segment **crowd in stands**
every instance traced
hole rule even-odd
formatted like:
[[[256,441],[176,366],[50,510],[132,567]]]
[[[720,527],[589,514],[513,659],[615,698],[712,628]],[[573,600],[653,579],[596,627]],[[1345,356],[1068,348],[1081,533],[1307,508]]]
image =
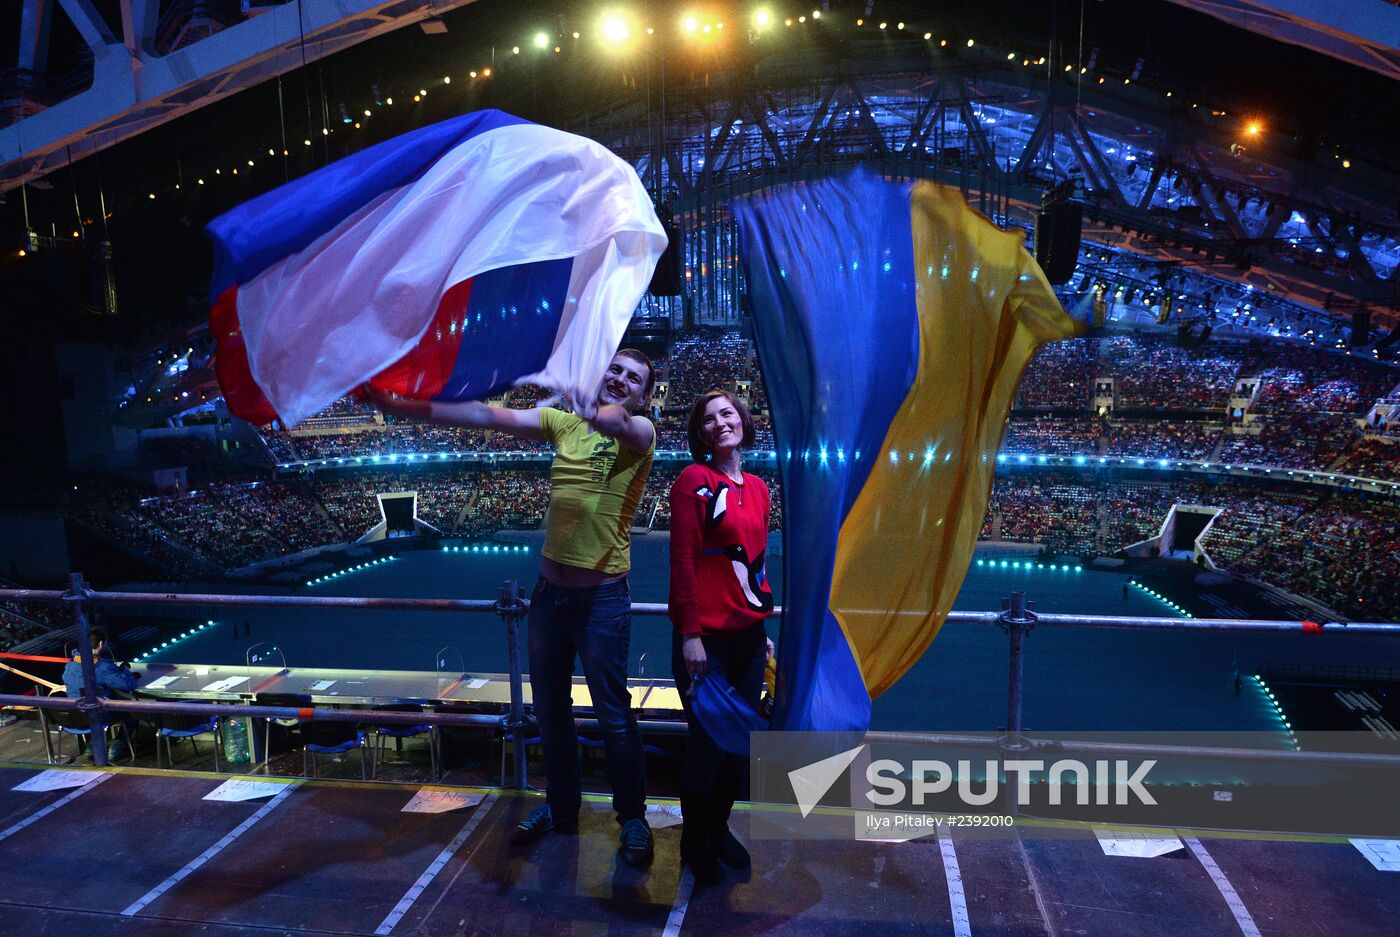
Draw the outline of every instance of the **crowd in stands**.
[[[1243,490],[1234,494],[1230,500],[1230,509],[1221,513],[1212,522],[1206,536],[1205,545],[1215,563],[1231,567],[1236,566],[1243,556],[1271,538],[1275,531],[1295,525],[1300,517],[1316,502],[1316,496],[1277,491],[1251,493]]]
[[[488,534],[500,529],[531,529],[539,527],[543,522],[549,499],[548,470],[542,466],[534,469],[517,469],[481,472],[473,479],[474,497],[465,514],[461,533],[471,535]]]
[[[194,435],[168,436],[148,436],[142,438],[142,446],[164,466],[187,468],[187,484],[191,487],[199,487],[213,482],[227,481],[238,474],[247,474],[236,469],[222,453],[218,452],[208,439]]]
[[[1282,586],[1295,594],[1315,598],[1356,619],[1391,622],[1400,617],[1400,590],[1396,589],[1395,570],[1400,567],[1400,509],[1391,503],[1335,496],[1320,498],[1292,522],[1272,527],[1256,546],[1234,561],[1232,570]]]
[[[985,539],[1038,544],[1060,553],[1110,553],[1158,534],[1173,504],[1195,504],[1221,508],[1202,542],[1215,564],[1322,602],[1352,617],[1386,621],[1400,616],[1400,590],[1395,589],[1394,572],[1400,559],[1400,504],[1352,494],[1260,489],[1242,481],[1093,481],[1065,472],[1043,472],[1029,477],[1019,474],[997,478],[981,535]]]
[[[0,651],[9,648],[51,631],[73,624],[71,613],[65,605],[46,602],[0,600]],[[0,588],[13,589],[22,588],[18,583],[0,579]]]
[[[1056,417],[1036,415],[1028,417],[1013,417],[1009,420],[1001,448],[1003,452],[1025,454],[1067,455],[1090,454],[1099,452],[1100,420],[1090,416],[1074,416]]]
[[[377,408],[371,403],[353,395],[349,395],[339,399],[312,417],[311,420],[318,420],[343,417],[371,417],[378,413]]]
[[[1123,409],[1185,410],[1219,409],[1224,406],[1239,374],[1240,359],[1230,346],[1208,344],[1198,348],[1181,348],[1160,340],[1125,336],[1118,336],[1103,341],[1099,371],[1116,376],[1117,406]]]
[[[983,538],[1037,544],[1065,554],[1107,554],[1157,534],[1173,503],[1191,503],[1223,508],[1205,543],[1217,563],[1323,602],[1353,616],[1400,616],[1392,572],[1400,533],[1400,507],[1355,495],[1263,489],[1249,482],[1177,478],[1161,481],[1095,477],[1054,469],[1033,474],[1008,472],[997,479],[982,530]],[[85,509],[115,537],[132,538],[140,529],[178,557],[169,566],[201,556],[228,569],[313,546],[355,539],[380,520],[377,493],[416,490],[418,516],[450,536],[484,536],[501,529],[538,528],[548,504],[548,470],[544,465],[504,468],[446,465],[317,474],[305,483],[213,486],[189,497],[161,497],[124,511],[119,496],[90,498]],[[680,465],[658,465],[645,490],[635,523],[661,530],[668,529],[667,495]],[[781,524],[781,487],[771,470],[761,470],[773,496],[772,529]],[[137,539],[137,549],[151,549],[147,540]],[[110,519],[126,517],[126,527]]]
[[[316,477],[313,490],[350,541],[365,534],[382,519],[378,494],[415,491],[417,516],[442,533],[457,536],[481,535],[508,528],[529,529],[540,526],[548,503],[547,470],[544,466],[514,469],[483,469],[456,466],[398,471],[358,472]]]
[[[1210,456],[1220,438],[1221,424],[1187,421],[1145,420],[1123,420],[1108,421],[1105,426],[1103,453],[1115,456],[1156,457],[1170,457],[1186,459],[1204,459]]]
[[[187,496],[157,498],[136,507],[134,516],[171,534],[179,543],[210,557],[226,568],[238,568],[270,558],[340,541],[342,537],[311,496],[282,481],[239,485],[214,485]]]
[[[1042,544],[1057,552],[1090,553],[1098,549],[1099,497],[1095,490],[1068,477],[1049,473],[1042,476],[999,477],[993,489],[983,529],[984,538],[1005,541]]]
[[[1348,450],[1341,463],[1334,469],[1338,472],[1370,478],[1400,480],[1400,443],[1372,437],[1359,440]]]
[[[1119,336],[1104,338],[1082,338],[1053,343],[1042,348],[1030,364],[1019,388],[1016,407],[1030,409],[1084,409],[1090,405],[1095,378],[1115,378],[1118,409],[1173,410],[1222,410],[1240,378],[1259,378],[1255,405],[1259,412],[1363,412],[1400,382],[1400,370],[1372,360],[1284,342],[1209,342],[1197,348],[1181,348],[1164,336]]]
[[[1357,434],[1355,419],[1344,415],[1320,413],[1279,413],[1261,419],[1262,430],[1257,434],[1230,435],[1219,453],[1219,461],[1227,463],[1244,463],[1316,470],[1330,469]]]
[[[666,400],[666,409],[686,412],[701,395],[710,389],[731,387],[740,380],[756,379],[756,364],[751,341],[740,338],[735,331],[717,334],[708,333],[679,339],[672,344],[664,371],[669,385]]]
[[[1355,418],[1400,381],[1400,371],[1374,362],[1297,346],[1215,342],[1189,349],[1151,335],[1053,342],[1036,356],[1024,377],[1002,447],[1009,453],[1202,459],[1337,471],[1382,478],[1400,478],[1400,446],[1358,436]],[[112,483],[108,493],[90,492],[69,513],[75,521],[178,575],[194,578],[213,567],[232,568],[315,546],[356,539],[381,520],[377,493],[416,490],[418,517],[449,536],[475,536],[541,525],[548,500],[548,470],[544,464],[400,466],[308,475],[297,481],[235,486],[219,473],[222,455],[200,441],[154,439],[147,446],[162,462],[186,464],[223,484],[190,483],[201,490],[191,497],[161,497],[141,486]],[[1334,497],[1183,478],[1141,482],[1054,471],[998,477],[982,530],[984,538],[1039,544],[1064,553],[1109,553],[1156,534],[1173,503],[1191,502],[1224,507],[1206,541],[1214,560],[1354,614],[1377,618],[1399,614],[1394,585],[1376,572],[1396,557],[1397,509],[1338,494]],[[318,415],[318,429],[263,434],[277,461],[479,451],[547,451],[539,442],[394,418],[383,419],[365,403],[346,399]],[[747,380],[757,433],[755,450],[776,449],[766,393],[751,342],[732,332],[709,331],[680,337],[657,367],[668,385],[664,411],[657,416],[659,450],[686,449],[685,419],[691,403],[706,390]],[[1262,433],[1235,435],[1221,422],[1228,398],[1240,377],[1259,377],[1254,407]],[[635,523],[668,529],[667,495],[680,465],[659,463],[649,480]],[[1104,418],[1089,413],[1095,377],[1113,377],[1117,392],[1115,413]],[[526,386],[502,395],[509,407],[533,407],[547,392]],[[765,469],[774,504],[771,527],[781,522],[781,488]],[[1211,411],[1210,418],[1185,419],[1174,411]]]
[[[1097,363],[1097,343],[1086,339],[1073,339],[1046,344],[1038,351],[1025,372],[1018,392],[1017,405],[1022,408],[1043,409],[1083,409],[1089,407],[1092,392],[1091,383],[1098,376],[1095,372]]]
[[[266,433],[265,437],[277,460],[286,462],[295,461],[380,455],[399,455],[480,450],[486,448],[499,449],[501,440],[492,440],[488,448],[486,437],[481,431],[414,422],[399,422],[382,428],[361,429],[343,433]]]
[[[1280,343],[1275,345],[1250,345],[1242,367],[1242,373],[1263,378],[1254,405],[1259,412],[1310,411],[1361,413],[1397,385],[1400,376],[1395,369],[1367,359],[1331,353],[1320,354],[1317,349]]]
[[[8,649],[28,641],[50,630],[27,619],[0,607],[0,650]]]

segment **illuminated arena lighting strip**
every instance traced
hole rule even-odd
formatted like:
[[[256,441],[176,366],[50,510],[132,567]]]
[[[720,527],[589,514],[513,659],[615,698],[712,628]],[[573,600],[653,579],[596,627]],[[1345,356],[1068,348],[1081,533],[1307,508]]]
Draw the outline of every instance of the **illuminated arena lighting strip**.
[[[1082,565],[1044,563],[1027,560],[1023,561],[1015,560],[1014,561],[976,558],[974,562],[976,567],[994,568],[1031,571],[1035,570],[1068,572],[1072,571],[1077,573],[1083,571]]]
[[[367,562],[348,567],[339,571],[307,581],[306,586],[311,586],[335,580],[351,573],[389,563],[399,557],[390,555]]]
[[[1252,678],[1257,684],[1267,699],[1275,715],[1288,734],[1294,750],[1301,751],[1297,737],[1290,722],[1284,713],[1280,704],[1270,688],[1259,674],[1254,674]]]
[[[133,658],[133,663],[140,663],[159,651],[175,645],[185,638],[194,636],[215,625],[215,620],[208,620],[203,624],[198,625],[152,647],[144,653]]]
[[[1222,472],[1322,484],[1331,483],[1373,491],[1400,493],[1400,482],[1315,470],[1269,466],[1249,463],[1229,463],[1175,458],[1003,452],[996,456],[997,463],[1003,465],[1028,465],[1070,468],[1151,468],[1212,474]],[[277,463],[278,471],[334,468],[463,462],[477,462],[492,465],[549,461],[553,455],[552,451],[481,450],[469,452],[463,451],[337,457]],[[656,462],[691,461],[690,453],[678,450],[656,450]],[[757,450],[746,454],[746,458],[764,465],[777,463],[777,452]],[[837,449],[837,462],[845,462],[845,453]],[[930,450],[923,455],[926,465],[933,458]],[[899,463],[899,454],[891,452],[891,462]],[[819,455],[820,463],[828,460],[824,449]],[[909,462],[916,462],[915,453],[909,453]],[[951,458],[951,453],[945,453],[944,462]],[[804,453],[803,457],[806,462],[811,453]]]
[[[491,450],[453,451],[433,453],[412,453],[333,457],[276,463],[279,472],[317,468],[376,467],[384,468],[390,466],[439,464],[444,462],[527,463],[551,461],[554,454],[552,449],[534,450]],[[692,461],[692,455],[686,450],[657,450],[653,453],[656,461]],[[763,462],[776,462],[777,451],[747,451],[745,457]]]
[[[1194,616],[1174,602],[1154,590],[1135,580],[1129,580],[1129,585],[1138,589],[1152,596],[1185,618],[1194,618]]]
[[[442,546],[441,551],[447,553],[495,554],[500,553],[530,553],[529,545],[509,544],[473,544],[466,546]]]

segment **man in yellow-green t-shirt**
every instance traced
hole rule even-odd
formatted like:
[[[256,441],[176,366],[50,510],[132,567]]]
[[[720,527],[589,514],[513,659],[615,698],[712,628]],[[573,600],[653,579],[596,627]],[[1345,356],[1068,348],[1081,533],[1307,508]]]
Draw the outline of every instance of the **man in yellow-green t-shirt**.
[[[539,722],[548,782],[547,803],[529,814],[511,834],[514,842],[533,842],[552,830],[575,829],[581,802],[578,747],[572,708],[572,679],[575,657],[581,658],[592,702],[603,733],[614,810],[621,826],[620,853],[628,864],[645,866],[653,856],[652,834],[645,819],[646,774],[641,737],[629,699],[626,670],[630,640],[630,530],[653,460],[657,435],[650,421],[634,412],[650,400],[655,383],[654,365],[642,352],[622,348],[609,363],[595,401],[576,407],[577,414],[549,408],[514,410],[477,402],[457,403],[408,401],[376,395],[375,400],[383,410],[434,422],[500,431],[551,443],[555,448],[540,579],[531,596],[529,616],[530,680],[536,718]]]

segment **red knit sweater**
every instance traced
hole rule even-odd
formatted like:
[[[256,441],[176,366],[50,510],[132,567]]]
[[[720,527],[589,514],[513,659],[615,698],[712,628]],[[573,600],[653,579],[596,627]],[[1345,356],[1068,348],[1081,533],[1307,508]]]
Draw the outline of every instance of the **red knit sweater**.
[[[773,598],[766,579],[765,564],[771,498],[763,480],[744,472],[742,486],[706,465],[692,464],[682,471],[671,489],[670,583],[669,614],[678,633],[685,635],[741,631],[770,615],[773,609]]]

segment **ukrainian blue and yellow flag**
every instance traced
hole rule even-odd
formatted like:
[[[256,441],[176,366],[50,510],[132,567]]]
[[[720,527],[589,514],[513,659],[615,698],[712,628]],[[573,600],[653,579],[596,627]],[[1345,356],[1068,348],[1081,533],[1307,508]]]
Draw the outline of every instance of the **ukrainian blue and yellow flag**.
[[[1077,333],[1017,231],[1003,231],[969,207],[957,190],[927,182],[895,183],[860,174],[797,184],[735,203],[746,273],[757,322],[757,342],[773,412],[784,501],[784,597],[774,730],[863,730],[869,727],[871,700],[895,683],[924,653],[946,618],[967,571],[985,513],[1004,424],[1023,371],[1040,344]]]

